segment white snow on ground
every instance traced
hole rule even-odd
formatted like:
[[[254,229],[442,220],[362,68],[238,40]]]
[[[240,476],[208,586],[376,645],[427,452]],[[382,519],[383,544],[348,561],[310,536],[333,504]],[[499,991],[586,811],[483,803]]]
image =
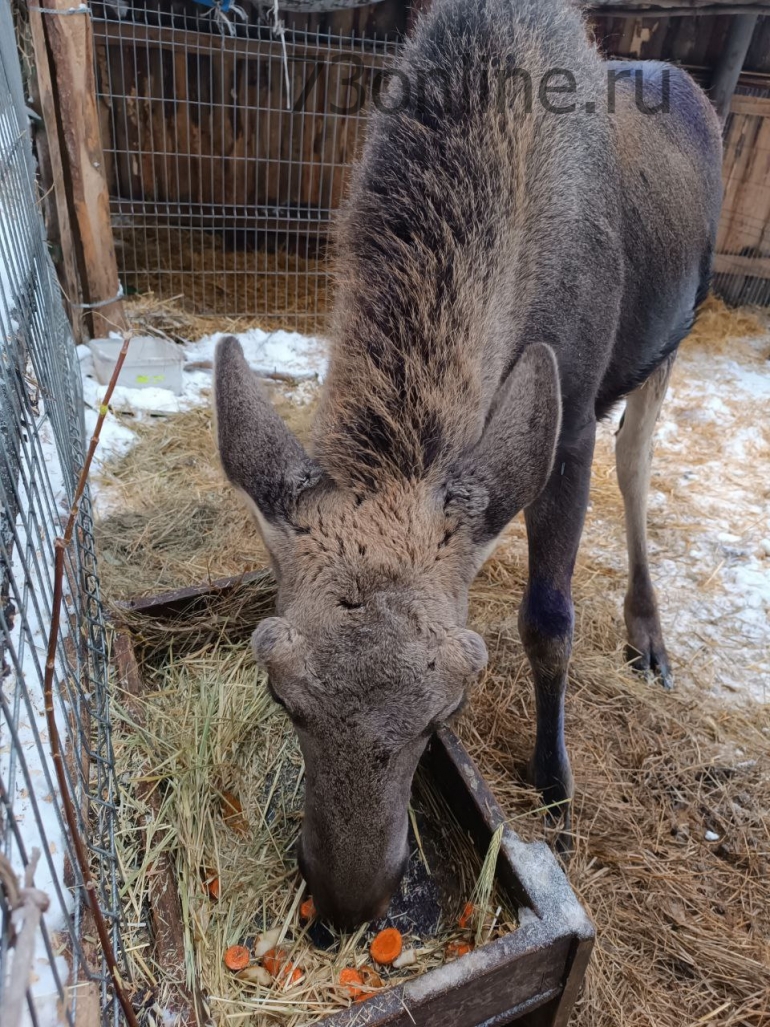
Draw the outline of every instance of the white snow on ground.
[[[322,379],[326,369],[326,343],[320,339],[282,330],[268,332],[255,328],[236,336],[243,348],[246,359],[252,368],[297,375],[315,373]],[[213,360],[215,343],[227,333],[217,333],[185,346],[185,356],[189,362]]]
[[[255,328],[237,335],[250,366],[258,372],[296,376],[299,380],[290,393],[297,403],[308,402],[314,385],[303,379],[314,376],[321,381],[326,369],[326,348],[323,340],[283,330],[268,332]],[[152,387],[143,389],[116,386],[110,405],[112,411],[132,416],[139,420],[149,417],[173,414],[210,401],[212,374],[210,367],[200,367],[212,362],[217,341],[227,333],[216,333],[184,346],[184,353],[187,365],[199,365],[185,370],[183,391],[179,396],[166,389]],[[95,470],[99,470],[105,461],[128,450],[136,436],[124,419],[119,422],[109,417],[104,424],[95,461]],[[93,431],[107,387],[96,382],[92,355],[86,347],[79,347],[79,352],[86,408],[86,427],[89,434]],[[96,488],[94,497],[97,513],[104,514],[104,499]]]
[[[656,434],[649,508],[650,564],[658,593],[665,638],[677,680],[699,686],[726,698],[749,697],[770,703],[770,424],[767,413],[770,402],[770,338],[762,337],[735,348],[748,358],[745,362],[685,345],[679,355]],[[604,531],[623,538],[614,526],[591,523],[590,515],[584,542],[606,562],[625,569],[625,555],[621,546],[606,545]],[[620,409],[613,421],[600,426],[596,457],[610,461]]]
[[[46,660],[47,642],[46,608],[40,607],[39,614],[31,597],[26,606],[27,631],[20,613],[16,614],[10,636],[10,645],[21,665],[21,676],[13,672],[1,684],[11,709],[19,700],[18,737],[30,780],[26,782],[9,737],[0,735],[0,778],[14,787],[12,798],[15,818],[28,855],[35,846],[42,850],[35,877],[35,886],[49,895],[51,903],[44,919],[50,939],[65,927],[65,914],[57,895],[57,881],[68,913],[73,910],[72,895],[64,885],[64,843],[56,806],[49,782],[55,784],[55,771],[50,756],[45,717],[42,678]],[[60,1024],[58,994],[41,932],[37,932],[31,986],[38,1027]],[[25,576],[19,548],[30,565],[33,550],[41,564],[49,555],[27,528],[31,498],[22,491],[16,528],[19,545],[13,547],[11,575],[19,587],[23,587]],[[38,425],[43,458],[54,495],[55,516],[65,513],[64,488],[60,464],[49,421],[41,417]],[[46,522],[53,513],[41,497],[45,490],[38,482],[32,502],[39,523]],[[64,956],[56,956],[56,966],[60,980],[67,983],[70,968]],[[57,709],[57,721],[62,738],[67,737],[61,711]],[[34,570],[30,587],[43,602]],[[52,562],[40,570],[44,578],[52,577]],[[17,858],[13,867],[23,881],[23,867]],[[33,444],[30,436],[22,436],[22,445],[29,449]],[[23,701],[23,689],[28,694],[32,717]],[[25,1024],[31,1022],[25,1005]],[[42,825],[42,832],[37,822],[35,806]],[[61,679],[65,676],[60,665],[57,669]],[[62,628],[66,634],[66,618],[62,618]],[[48,529],[57,532],[58,524]]]

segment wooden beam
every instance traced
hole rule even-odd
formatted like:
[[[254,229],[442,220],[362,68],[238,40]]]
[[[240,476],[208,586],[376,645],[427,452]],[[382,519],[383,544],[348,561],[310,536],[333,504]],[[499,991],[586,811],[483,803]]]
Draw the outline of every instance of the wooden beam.
[[[71,8],[72,0],[41,0],[42,16],[52,66],[62,162],[61,175],[68,194],[77,263],[85,302],[90,310],[91,330],[94,336],[102,336],[113,330],[123,331],[127,326],[122,303],[119,298],[119,284],[110,217],[108,186],[103,172],[103,160],[95,87],[91,22],[86,8],[83,14],[56,14]]]
[[[714,260],[714,274],[739,275],[770,280],[770,257],[756,257],[727,254],[716,254]]]
[[[59,128],[51,74],[50,60],[41,13],[34,4],[29,9],[29,20],[32,38],[35,64],[35,79],[40,111],[44,125],[45,143],[51,175],[59,243],[62,253],[60,269],[63,277],[61,284],[68,315],[76,342],[83,341],[81,304],[82,295],[79,275],[75,255],[75,249],[60,146]]]
[[[730,105],[730,114],[757,116],[765,118],[770,118],[770,97],[754,96],[739,94],[733,94]]]
[[[713,17],[718,16],[748,14],[770,14],[770,4],[761,0],[751,3],[715,3],[711,0],[707,3],[683,3],[679,0],[675,3],[637,4],[630,3],[626,0],[617,6],[606,1],[602,3],[589,5],[583,8],[589,15],[623,18],[657,18],[707,16]]]
[[[756,13],[738,15],[733,19],[711,83],[710,95],[723,124],[730,110],[731,101],[751,42],[758,17]]]
[[[95,23],[94,32],[98,39],[123,47],[134,46],[175,48],[183,45],[186,54],[218,55],[223,52],[258,58],[272,58],[283,61],[283,48],[280,39],[252,39],[219,35],[187,29],[106,21]],[[381,67],[388,62],[388,55],[357,41],[350,50],[336,51],[326,46],[308,42],[294,42],[287,38],[285,46],[293,61],[307,60],[310,64],[320,61],[333,63],[336,57],[343,62],[360,59],[366,67]]]

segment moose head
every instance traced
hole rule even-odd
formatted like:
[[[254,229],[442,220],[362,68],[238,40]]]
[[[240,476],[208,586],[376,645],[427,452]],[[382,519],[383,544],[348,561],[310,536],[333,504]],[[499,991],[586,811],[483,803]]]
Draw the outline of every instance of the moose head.
[[[219,451],[226,475],[252,509],[272,562],[278,585],[276,615],[259,623],[251,639],[257,662],[267,671],[270,694],[285,709],[298,736],[306,767],[305,811],[298,860],[320,913],[344,929],[383,914],[407,861],[408,806],[413,774],[434,728],[461,709],[470,685],[488,661],[484,639],[466,627],[469,587],[492,544],[509,520],[538,495],[550,473],[559,429],[560,396],[555,359],[547,345],[529,346],[498,389],[475,443],[435,463],[430,475],[388,474],[368,488],[338,479],[306,451],[275,411],[234,338],[228,336],[218,343],[215,364],[215,402]]]

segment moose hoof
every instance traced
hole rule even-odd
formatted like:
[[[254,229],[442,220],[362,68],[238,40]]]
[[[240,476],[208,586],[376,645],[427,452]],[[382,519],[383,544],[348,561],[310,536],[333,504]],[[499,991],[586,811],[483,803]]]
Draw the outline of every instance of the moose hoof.
[[[657,680],[665,690],[671,690],[674,686],[674,681],[665,647],[662,642],[656,642],[649,640],[645,643],[641,643],[637,646],[630,642],[626,645],[626,659],[633,670],[642,675],[650,682]]]
[[[531,783],[535,786],[542,796],[544,817],[547,833],[556,854],[564,860],[568,859],[573,849],[573,841],[571,829],[571,807],[573,791],[573,779],[568,759],[565,752],[562,759],[555,762],[551,759],[539,759],[536,751],[533,755],[528,768],[528,776]]]

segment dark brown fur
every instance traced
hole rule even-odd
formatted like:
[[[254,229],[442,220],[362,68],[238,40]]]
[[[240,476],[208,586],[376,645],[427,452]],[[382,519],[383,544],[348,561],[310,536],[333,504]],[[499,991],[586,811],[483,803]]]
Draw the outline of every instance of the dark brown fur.
[[[406,854],[407,806],[412,775],[432,728],[456,710],[487,657],[482,638],[465,628],[469,585],[498,535],[516,512],[526,507],[531,577],[520,615],[521,634],[532,664],[538,703],[538,732],[533,764],[535,782],[553,802],[568,801],[573,786],[563,736],[563,701],[573,624],[570,580],[585,511],[596,418],[646,379],[677,347],[707,280],[719,203],[720,132],[706,99],[684,73],[671,69],[671,112],[652,116],[636,109],[633,83],[617,82],[617,114],[607,112],[607,66],[588,42],[580,17],[564,0],[436,0],[399,61],[413,93],[402,111],[374,116],[340,231],[341,270],[330,367],[317,422],[313,457],[307,455],[275,415],[232,338],[219,343],[216,364],[216,401],[220,454],[227,474],[253,505],[279,580],[278,614],[255,631],[254,650],[295,725],[306,761],[306,812],[299,859],[320,908],[343,926],[379,913],[400,876]],[[551,68],[570,69],[577,84],[578,111],[558,115],[536,107],[526,116],[515,75],[498,93],[499,69],[525,68],[536,85]],[[642,584],[634,608],[634,639],[660,639],[644,547],[635,539],[631,572]],[[646,66],[648,104],[663,90],[662,66]],[[628,474],[627,503],[639,505],[643,482]],[[653,667],[665,659],[661,638],[658,651],[639,654]],[[656,622],[638,626],[636,610]]]

